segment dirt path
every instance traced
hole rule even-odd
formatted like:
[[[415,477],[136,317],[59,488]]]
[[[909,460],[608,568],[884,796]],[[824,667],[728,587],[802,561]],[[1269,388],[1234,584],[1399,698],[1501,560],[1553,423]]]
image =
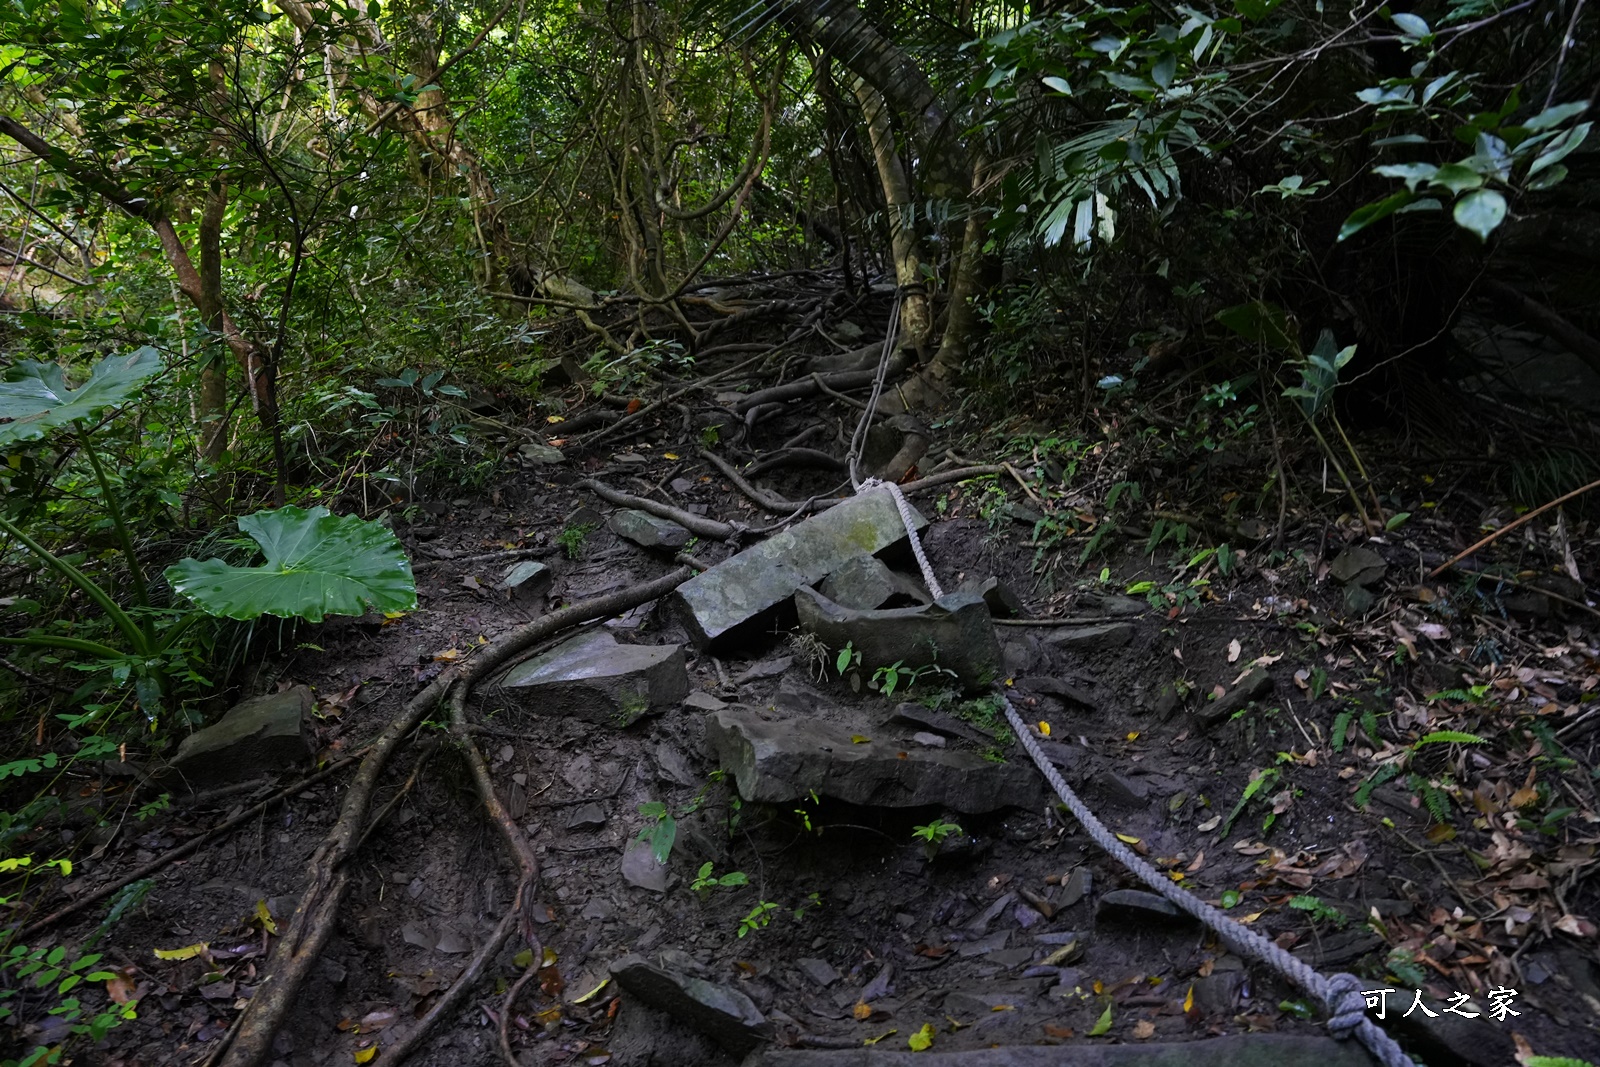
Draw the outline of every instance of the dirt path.
[[[875,693],[870,667],[838,670],[837,653],[784,628],[748,636],[718,655],[697,651],[678,617],[659,602],[592,626],[627,646],[685,646],[690,696],[609,722],[587,721],[480,687],[470,710],[498,797],[539,857],[530,930],[545,951],[505,1027],[519,1064],[734,1064],[751,1048],[871,1049],[886,1064],[924,1038],[935,1054],[1020,1046],[1198,1043],[1187,1062],[1248,1062],[1222,1035],[1291,1035],[1254,1053],[1288,1063],[1327,1058],[1301,994],[1231,956],[1201,929],[1166,916],[1051,803],[984,703],[946,690],[936,673]],[[1221,575],[1212,561],[1173,580],[1136,549],[1105,572],[1060,565],[1036,574],[1041,525],[1017,483],[984,479],[922,496],[928,554],[946,586],[998,577],[1037,623],[999,626],[1004,681],[1047,732],[1050,757],[1122,838],[1182,883],[1325,970],[1353,970],[1388,988],[1391,1030],[1427,1063],[1509,1064],[1520,1040],[1545,1055],[1593,1056],[1600,1047],[1592,928],[1562,931],[1562,918],[1597,914],[1592,826],[1519,833],[1509,793],[1540,777],[1535,756],[1443,742],[1352,800],[1386,753],[1470,710],[1484,726],[1527,705],[1566,727],[1594,693],[1597,645],[1591,617],[1452,619],[1416,579],[1416,548],[1397,537],[1369,544],[1389,573],[1369,583],[1382,602],[1362,617],[1328,568],[1340,547],[1311,529],[1275,559],[1254,548]],[[273,672],[317,691],[314,731],[325,756],[354,750],[439,671],[551,607],[631,587],[672,571],[674,549],[644,549],[600,524],[614,508],[577,484],[583,477],[752,529],[782,519],[753,505],[680,432],[648,423],[640,437],[573,464],[533,464],[487,499],[440,499],[397,528],[419,563],[420,610],[401,619],[330,623]],[[440,717],[429,718],[376,797],[384,817],[359,851],[337,928],[271,1051],[285,1065],[364,1062],[424,1015],[514,905],[518,877]],[[347,777],[333,776],[165,869],[106,942],[141,997],[140,1017],[80,1062],[153,1065],[205,1063],[265,974],[264,954],[304,888],[305,860],[335,819]],[[727,707],[868,731],[853,743],[967,752],[1006,769],[1031,802],[989,811],[844,803],[826,789],[787,804],[742,801],[706,725]],[[445,1065],[503,1063],[498,1030],[506,990],[530,965],[513,936],[478,987],[410,1062]],[[90,885],[185,841],[257,797],[243,792],[153,818],[84,866]],[[618,986],[611,967],[633,955],[672,974],[737,991],[756,1015],[736,1024]],[[854,409],[828,397],[757,425],[742,447],[767,452],[816,425],[811,447],[839,457]],[[836,491],[842,475],[824,464],[768,470],[757,479],[792,502]],[[476,557],[532,549],[554,573],[547,595],[495,588],[514,560]],[[1398,1019],[1416,991],[1437,1012],[1460,990],[1485,1015]],[[640,859],[636,838],[656,839],[670,821],[674,833],[664,871]],[[1514,988],[1516,1016],[1490,1018],[1491,988]],[[729,556],[731,546],[703,539],[688,549],[706,566]],[[1452,818],[1436,821],[1425,784],[1444,781]],[[1503,642],[1500,664],[1471,662],[1486,633]],[[1573,758],[1594,748],[1593,730],[1567,735]],[[209,950],[186,960],[152,954],[204,942]]]

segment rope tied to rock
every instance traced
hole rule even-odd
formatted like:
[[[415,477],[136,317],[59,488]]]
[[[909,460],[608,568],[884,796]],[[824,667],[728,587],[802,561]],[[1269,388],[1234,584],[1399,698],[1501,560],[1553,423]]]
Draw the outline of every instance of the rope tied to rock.
[[[1133,852],[1094,815],[1050,762],[1003,687],[996,685],[1009,725],[1044,778],[1091,839],[1156,894],[1203,924],[1237,955],[1270,968],[1323,1006],[1330,1034],[1339,1039],[1355,1038],[1385,1067],[1416,1067],[1400,1046],[1368,1017],[1363,981],[1348,972],[1325,976],[1270,940],[1234,920],[1188,891]],[[901,292],[898,288],[872,394],[851,442],[849,465],[852,484],[858,494],[886,490],[895,502],[926,585],[936,600],[944,594],[922,545],[910,507],[899,485],[874,478],[860,479],[856,469],[882,389],[898,322]]]

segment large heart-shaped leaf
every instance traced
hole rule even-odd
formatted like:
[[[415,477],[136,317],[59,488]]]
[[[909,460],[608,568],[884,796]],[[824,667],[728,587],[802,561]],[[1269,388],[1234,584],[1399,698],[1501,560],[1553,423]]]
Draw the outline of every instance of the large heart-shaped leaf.
[[[323,506],[306,510],[291,506],[243,517],[237,525],[259,543],[267,562],[255,567],[236,567],[217,560],[183,559],[164,572],[173,589],[189,598],[208,614],[248,621],[264,614],[319,622],[327,615],[362,615],[368,610],[407,611],[416,607],[416,588],[408,557],[392,532],[380,525],[351,516],[334,516]]]
[[[76,390],[69,387],[59,364],[24,360],[7,370],[0,384],[0,418],[13,420],[0,426],[0,446],[41,437],[50,429],[75,420],[92,418],[108,406],[124,403],[136,395],[141,385],[163,368],[158,351],[146,345],[127,355],[106,357],[93,370],[88,380]]]

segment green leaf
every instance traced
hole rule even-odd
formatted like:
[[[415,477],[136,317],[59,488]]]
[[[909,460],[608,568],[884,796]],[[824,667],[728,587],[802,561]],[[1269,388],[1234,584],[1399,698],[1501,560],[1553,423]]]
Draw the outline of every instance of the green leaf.
[[[1238,891],[1230,889],[1223,892],[1220,898],[1220,904],[1223,909],[1230,909],[1238,905],[1242,897]]]
[[[1507,213],[1507,205],[1503,196],[1497,191],[1490,189],[1480,189],[1459,200],[1455,206],[1453,216],[1458,225],[1477,234],[1481,240],[1486,240],[1504,219]]]
[[[1049,88],[1064,95],[1071,96],[1072,90],[1069,83],[1065,79],[1052,75],[1042,78],[1043,84]]]
[[[1385,527],[1386,531],[1393,531],[1405,523],[1411,516],[1411,512],[1399,512],[1389,517],[1386,522]]]
[[[1095,1023],[1088,1032],[1088,1036],[1093,1037],[1102,1036],[1110,1030],[1112,1025],[1112,1007],[1108,1004]]]
[[[123,403],[137,395],[140,386],[163,368],[157,350],[146,345],[125,356],[107,356],[93,369],[88,380],[76,390],[68,387],[63,370],[58,364],[24,360],[7,370],[0,384],[0,418],[13,420],[0,426],[0,446],[41,437],[49,430],[71,421],[93,418],[105,407]]]
[[[1427,744],[1436,743],[1459,743],[1480,744],[1486,742],[1483,737],[1468,732],[1448,730],[1431,732],[1420,739],[1414,747],[1420,747]]]
[[[1274,350],[1297,352],[1299,347],[1285,310],[1276,304],[1260,301],[1251,301],[1223,309],[1214,316],[1217,322],[1249,341],[1263,344]]]
[[[908,1046],[912,1051],[917,1052],[926,1050],[932,1046],[935,1034],[934,1026],[930,1023],[925,1023],[922,1027],[908,1038]]]
[[[1415,191],[1419,182],[1433,177],[1440,168],[1432,164],[1420,162],[1384,165],[1375,168],[1375,173],[1381,176],[1404,179],[1409,190]]]
[[[1450,163],[1438,168],[1430,179],[1430,185],[1442,187],[1457,195],[1472,190],[1480,188],[1484,183],[1484,176],[1463,163]]]
[[[1567,120],[1583,113],[1589,106],[1587,100],[1554,106],[1546,109],[1523,124],[1524,128],[1536,132],[1556,127]]]
[[[1341,226],[1338,236],[1338,241],[1344,241],[1368,226],[1388,216],[1411,202],[1415,195],[1410,189],[1396,193],[1382,200],[1365,205],[1353,212]]]
[[[378,524],[350,516],[334,516],[323,506],[305,510],[291,506],[240,518],[238,526],[259,543],[267,562],[257,567],[236,567],[217,560],[186,559],[166,569],[165,575],[174,590],[192,599],[205,613],[241,620],[253,619],[265,614],[320,622],[327,615],[361,615],[370,610],[386,612],[414,610],[417,590],[407,555],[391,531]]]
[[[1405,34],[1415,37],[1428,37],[1431,32],[1429,25],[1424,19],[1417,15],[1405,12],[1393,13],[1391,17],[1397,27]]]

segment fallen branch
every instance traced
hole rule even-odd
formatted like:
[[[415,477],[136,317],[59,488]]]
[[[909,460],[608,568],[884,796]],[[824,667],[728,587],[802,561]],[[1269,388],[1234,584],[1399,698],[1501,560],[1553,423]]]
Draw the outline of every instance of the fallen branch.
[[[683,510],[648,498],[622,492],[593,479],[584,479],[577,484],[588,489],[608,502],[620,506],[641,510],[676,523],[698,536],[720,541],[730,540],[737,532],[735,526],[692,514]]]
[[[741,415],[761,404],[786,401],[814,395],[824,386],[839,390],[873,385],[879,371],[872,369],[809,375],[803,379],[751,393],[737,403],[734,410]],[[886,381],[904,369],[908,362],[903,354],[897,354],[889,360],[885,373]]]
[[[1572,499],[1600,486],[1600,480],[1596,480],[1578,489],[1572,491],[1533,510],[1493,532],[1430,571],[1428,577],[1435,578],[1464,559],[1510,532],[1520,527],[1539,515]]]
[[[274,1036],[291,1017],[296,998],[336,926],[339,909],[352,877],[347,863],[366,824],[366,815],[380,776],[401,744],[458,684],[466,689],[514,655],[537,642],[587,620],[609,617],[660,597],[690,577],[692,571],[684,566],[653,582],[576,603],[518,627],[483,647],[474,658],[448,669],[408,701],[374,742],[347,790],[338,821],[313,854],[307,866],[307,889],[275,946],[264,980],[247,1006],[235,1040],[222,1061],[225,1067],[257,1067],[269,1056]]]
[[[333,776],[346,768],[367,750],[361,749],[330,765],[317,773],[293,783],[187,842],[142,865],[122,877],[110,882],[20,929],[16,935],[17,942],[24,942],[39,932],[93,904],[108,898],[134,882],[154,874],[176,860],[181,859],[235,827],[253,819],[272,806]]]
[[[800,447],[782,449],[763,456],[749,468],[749,474],[753,475],[778,466],[793,465],[814,467],[837,471],[845,471],[846,465],[843,460],[829,453],[815,449]]]
[[[720,456],[706,449],[700,449],[699,454],[713,464],[722,473],[749,499],[763,509],[776,514],[786,514],[798,512],[805,504],[801,502],[787,500],[767,492],[753,485]],[[836,504],[837,499],[826,502]]]

